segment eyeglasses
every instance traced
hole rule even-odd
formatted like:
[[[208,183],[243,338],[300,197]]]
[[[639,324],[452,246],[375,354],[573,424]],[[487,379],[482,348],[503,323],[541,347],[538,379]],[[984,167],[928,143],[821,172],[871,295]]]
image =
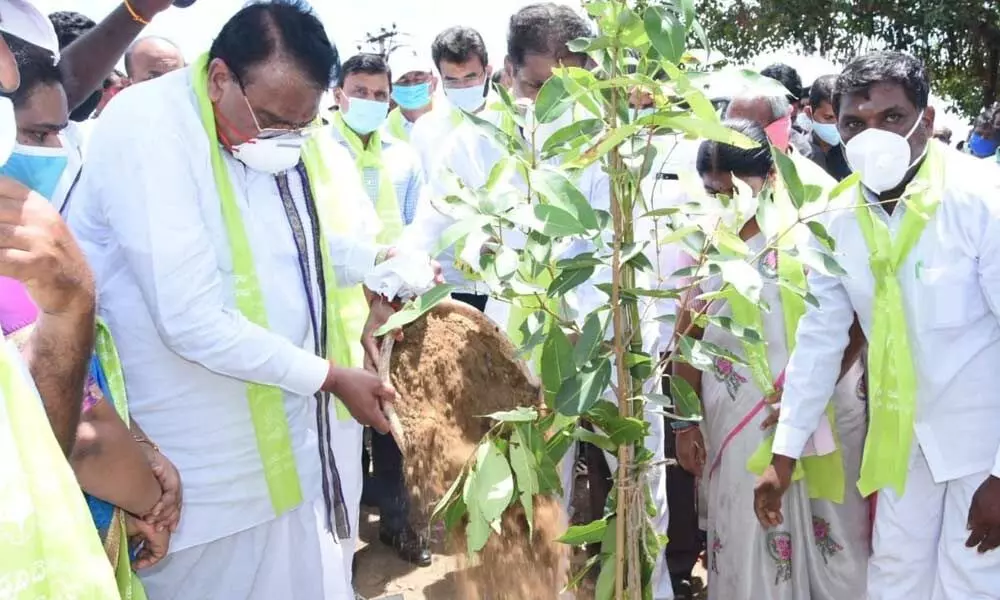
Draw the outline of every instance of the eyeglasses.
[[[300,128],[265,128],[261,127],[254,110],[245,93],[242,95],[256,127],[258,131],[256,139],[272,139],[287,136],[309,137],[329,124],[322,118],[318,118],[312,123]]]

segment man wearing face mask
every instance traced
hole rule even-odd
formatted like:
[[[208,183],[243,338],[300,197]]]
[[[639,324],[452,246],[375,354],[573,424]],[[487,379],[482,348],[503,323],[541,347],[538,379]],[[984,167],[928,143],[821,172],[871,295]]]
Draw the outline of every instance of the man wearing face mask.
[[[812,123],[810,151],[805,155],[838,181],[845,179],[851,172],[845,158],[833,106],[833,96],[837,75],[826,75],[819,78],[812,84],[805,113]]]
[[[353,535],[338,468],[357,469],[357,465],[337,465],[330,443],[334,395],[359,422],[387,431],[381,403],[393,400],[394,391],[362,368],[361,328],[370,298],[372,315],[365,331],[364,350],[376,349],[371,333],[391,311],[387,302],[360,288],[361,280],[388,251],[372,242],[379,225],[349,156],[319,124],[318,105],[338,66],[337,54],[318,19],[298,2],[248,4],[225,24],[208,51],[190,67],[125,90],[105,111],[92,137],[88,165],[70,207],[69,219],[95,270],[101,297],[100,312],[118,343],[132,414],[175,462],[185,484],[185,510],[164,561],[140,573],[150,598],[351,598],[350,578],[339,542]]]
[[[420,156],[425,178],[428,182],[437,175],[441,160],[455,131],[465,123],[460,111],[477,114],[491,102],[490,79],[492,72],[485,43],[479,32],[469,27],[455,26],[445,30],[436,37],[432,45],[432,57],[441,79],[447,103],[440,104],[431,112],[416,123],[411,134],[411,144]]]
[[[422,190],[423,182],[418,158],[408,144],[383,134],[381,130],[388,112],[392,76],[384,59],[378,54],[362,53],[349,58],[341,68],[334,94],[340,110],[332,114],[333,133],[338,142],[351,153],[367,192],[369,206],[374,206],[382,227],[377,239],[380,243],[393,244],[413,219]],[[409,501],[403,478],[401,454],[393,435],[371,432],[371,461],[374,466],[374,477],[367,477],[366,460],[362,460],[362,427],[346,414],[334,426],[333,446],[340,465],[354,465],[354,471],[344,474],[346,493],[354,513],[352,517],[356,524],[358,505],[363,487],[365,504],[378,506],[380,517],[380,540],[395,549],[403,560],[422,566],[430,566],[431,556],[426,540],[417,534],[409,524]]]
[[[873,600],[993,598],[1000,587],[1000,434],[1000,405],[995,394],[1000,384],[1000,220],[1000,172],[932,140],[935,112],[928,104],[930,83],[922,62],[904,53],[878,52],[854,60],[837,79],[834,105],[849,164],[860,176],[856,208],[829,214],[825,227],[835,242],[842,276],[810,272],[809,287],[820,307],[809,306],[798,328],[797,345],[787,370],[772,464],[756,485],[755,508],[759,521],[768,528],[782,523],[781,500],[810,429],[816,426],[832,392],[855,311],[868,338],[869,426],[858,486],[864,496],[878,492],[868,579],[869,597]]]
[[[966,146],[968,152],[977,158],[992,158],[998,149],[998,137],[993,118],[989,111],[984,110],[982,114],[976,119],[973,129]]]
[[[389,69],[396,79],[392,82],[392,99],[398,106],[389,114],[385,127],[388,134],[402,142],[409,142],[412,129],[419,119],[433,110],[433,98],[437,85],[437,80],[433,73],[431,63],[425,55],[414,47],[404,46],[391,51],[388,60]]]

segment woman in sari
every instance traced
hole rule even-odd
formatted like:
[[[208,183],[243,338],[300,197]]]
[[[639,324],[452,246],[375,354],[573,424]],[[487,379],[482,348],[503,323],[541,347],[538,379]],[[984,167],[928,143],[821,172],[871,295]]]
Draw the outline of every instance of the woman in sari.
[[[833,400],[833,447],[825,450],[823,469],[810,470],[789,489],[784,524],[766,532],[751,512],[756,475],[748,467],[763,454],[770,461],[769,433],[777,418],[762,400],[780,390],[780,376],[788,360],[796,323],[795,302],[778,284],[778,268],[799,268],[791,257],[765,250],[766,240],[756,220],[755,202],[734,221],[749,248],[763,281],[760,306],[732,294],[707,309],[709,314],[743,323],[749,310],[766,344],[754,352],[728,330],[714,325],[690,334],[745,359],[757,369],[718,357],[705,373],[683,363],[675,365],[673,374],[684,378],[700,395],[703,419],[700,425],[677,430],[678,457],[683,467],[701,477],[707,501],[709,587],[709,598],[720,600],[839,600],[864,598],[868,549],[868,507],[852,483],[857,480],[866,426],[866,408],[860,390],[862,371],[856,360],[861,348],[856,336],[844,359],[845,366]],[[708,194],[737,198],[735,178],[749,186],[757,202],[788,202],[763,129],[747,121],[733,121],[726,125],[759,143],[757,148],[742,149],[711,141],[702,143],[696,164]],[[713,277],[691,293],[688,308],[696,311],[705,307],[692,299],[703,292],[720,291],[722,282]],[[677,317],[682,332],[690,325],[690,311]],[[740,203],[730,203],[732,212]]]
[[[180,481],[175,468],[158,451],[137,426],[129,421],[124,384],[113,343],[106,329],[98,323],[96,352],[92,359],[73,450],[68,459],[83,491],[108,557],[114,567],[122,599],[134,600],[146,597],[131,569],[151,566],[166,554],[170,531],[178,525],[180,505]],[[21,72],[21,86],[10,96],[18,129],[17,142],[10,158],[0,171],[42,194],[59,209],[65,205],[80,165],[79,150],[63,131],[52,131],[50,123],[67,123],[67,105],[59,71],[46,51],[10,36],[6,40]],[[39,311],[20,281],[0,277],[0,324],[4,335],[23,349]]]

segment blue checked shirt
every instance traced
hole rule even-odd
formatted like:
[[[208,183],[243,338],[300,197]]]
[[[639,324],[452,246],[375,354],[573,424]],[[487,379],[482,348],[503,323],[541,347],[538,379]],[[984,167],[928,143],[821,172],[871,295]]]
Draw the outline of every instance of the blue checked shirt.
[[[404,225],[408,225],[413,221],[424,186],[423,175],[418,156],[409,144],[392,139],[382,138],[382,159],[395,188],[396,196]],[[368,197],[373,204],[377,201],[380,181],[378,170],[373,168],[365,168],[362,173],[362,181]],[[350,147],[334,130],[333,135],[338,142],[350,152]]]

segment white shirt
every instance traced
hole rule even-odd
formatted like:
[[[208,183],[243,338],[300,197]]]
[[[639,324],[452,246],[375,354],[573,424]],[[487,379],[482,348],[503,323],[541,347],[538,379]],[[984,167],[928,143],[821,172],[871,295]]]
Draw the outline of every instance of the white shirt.
[[[432,181],[445,166],[444,159],[450,155],[452,143],[458,130],[473,126],[447,99],[436,103],[434,109],[422,117],[414,124],[410,133],[410,143],[418,155],[424,171],[425,181]],[[497,99],[492,91],[484,100],[484,106],[491,106]]]
[[[185,486],[185,504],[179,529],[171,541],[171,552],[210,542],[274,519],[247,401],[247,381],[281,387],[304,498],[307,502],[321,493],[314,395],[326,378],[329,362],[314,355],[314,338],[297,248],[273,176],[250,170],[223,152],[255,261],[268,315],[268,329],[250,323],[236,308],[231,254],[210,161],[209,140],[201,123],[189,78],[190,68],[126,90],[104,112],[91,140],[87,166],[71,205],[69,222],[97,276],[100,315],[107,320],[121,356],[132,415],[179,469]],[[358,284],[373,264],[377,250],[371,241],[379,224],[347,152],[335,145],[329,166],[343,183],[342,193],[354,198],[356,225],[350,228],[350,237],[329,237],[330,254],[338,283]],[[311,231],[299,175],[288,171],[289,188],[306,230]],[[313,248],[308,249],[312,297],[319,299]]]
[[[1000,305],[1000,173],[961,153],[941,147],[945,162],[944,198],[899,271],[912,356],[917,376],[915,436],[938,483],[986,471],[1000,476]],[[814,271],[809,274],[809,289],[821,306],[809,308],[799,324],[796,349],[787,368],[781,415],[774,444],[774,453],[799,458],[808,437],[815,429],[835,385],[855,311],[867,336],[871,333],[874,283],[869,266],[869,253],[853,210],[832,213],[826,228],[836,242],[836,258],[847,274],[839,277],[825,276]],[[894,237],[899,229],[905,209],[900,203],[889,216],[880,207],[874,212],[887,223]]]

